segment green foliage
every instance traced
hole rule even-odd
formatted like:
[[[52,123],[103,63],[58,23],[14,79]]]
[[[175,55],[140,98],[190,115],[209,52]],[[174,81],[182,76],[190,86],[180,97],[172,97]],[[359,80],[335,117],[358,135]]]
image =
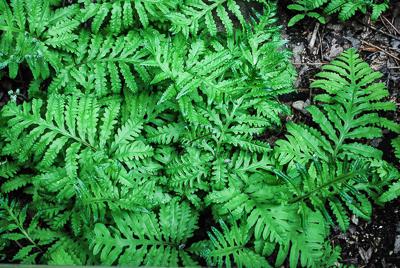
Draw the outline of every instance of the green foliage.
[[[292,26],[298,22],[306,17],[316,18],[320,23],[326,23],[326,16],[338,13],[339,19],[343,21],[347,20],[351,18],[358,12],[365,14],[371,10],[371,20],[377,20],[383,12],[385,12],[389,7],[389,1],[387,0],[382,1],[370,0],[357,0],[353,1],[343,0],[294,0],[292,4],[288,5],[288,9],[300,12],[291,19],[288,23],[289,26]]]
[[[283,121],[290,111],[278,98],[292,91],[294,70],[290,63],[290,53],[284,50],[275,16],[275,4],[266,1],[200,0],[177,1],[153,0],[78,1],[74,4],[56,0],[0,0],[0,75],[14,83],[17,79],[30,79],[28,100],[13,98],[0,111],[0,249],[2,262],[64,265],[185,266],[252,267],[278,267],[287,262],[290,267],[331,267],[340,259],[340,248],[331,246],[329,239],[331,225],[337,225],[344,231],[348,228],[350,214],[367,220],[372,214],[371,201],[384,202],[397,198],[399,171],[382,159],[382,152],[370,145],[371,139],[382,137],[382,128],[399,133],[399,126],[377,113],[395,109],[394,103],[385,101],[388,92],[381,83],[374,82],[381,77],[361,60],[354,50],[349,50],[324,68],[312,86],[326,92],[315,97],[317,104],[307,110],[320,129]],[[269,141],[279,129],[287,129],[287,134],[272,145]],[[328,2],[313,3],[317,7]]]
[[[323,110],[314,105],[308,108],[314,122],[320,126],[321,131],[306,126],[304,127],[288,123],[288,131],[290,135],[287,141],[279,141],[279,159],[281,164],[293,163],[293,159],[302,163],[308,163],[316,153],[319,159],[329,162],[334,162],[338,159],[342,160],[346,158],[355,159],[361,158],[372,159],[381,159],[383,153],[374,147],[357,142],[363,139],[372,139],[382,137],[382,127],[400,133],[400,125],[380,116],[376,111],[392,111],[396,109],[395,103],[382,100],[389,95],[384,84],[374,82],[383,75],[378,72],[373,72],[367,63],[363,62],[354,49],[350,49],[329,64],[322,67],[323,71],[316,75],[321,79],[312,82],[311,87],[323,90],[327,93],[317,95],[314,100],[322,103]]]
[[[37,262],[37,259],[41,252],[43,252],[42,247],[52,243],[58,239],[59,234],[53,231],[39,227],[38,217],[34,217],[31,219],[29,224],[27,223],[28,207],[20,207],[20,205],[14,201],[10,201],[2,196],[0,196],[0,239],[8,243],[11,241],[18,243],[20,248],[13,258],[12,260],[17,262],[30,264]]]
[[[199,216],[194,212],[187,203],[178,203],[172,200],[168,205],[164,205],[160,209],[158,217],[152,212],[139,212],[133,213],[119,212],[112,216],[117,228],[108,229],[104,224],[98,223],[94,228],[94,236],[92,244],[94,254],[100,254],[101,261],[108,266],[116,262],[120,265],[130,265],[137,266],[141,265],[152,266],[165,266],[170,267],[185,266],[198,266],[197,262],[192,259],[185,248],[185,241],[193,235],[193,231],[197,228],[196,224]]]
[[[44,79],[50,77],[50,67],[57,70],[62,67],[61,59],[63,52],[70,52],[74,50],[74,42],[78,37],[73,31],[79,27],[80,23],[75,17],[79,9],[77,5],[71,5],[67,7],[54,9],[50,8],[49,1],[45,0],[35,0],[31,1],[13,0],[9,5],[6,0],[0,0],[0,69],[8,67],[10,78],[14,78],[18,75],[19,64],[23,62],[27,63],[33,74],[36,79],[40,78]]]
[[[230,230],[223,221],[219,221],[223,231],[222,234],[217,228],[213,227],[210,233],[208,231],[209,240],[199,242],[193,245],[189,250],[194,252],[205,258],[209,266],[226,267],[271,267],[262,255],[258,254],[253,249],[246,248],[246,244],[249,243],[250,237],[251,237],[245,225],[237,226],[235,223]]]
[[[323,93],[317,95],[314,100],[321,103],[322,109],[315,105],[307,108],[314,122],[319,126],[319,130],[308,126],[304,126],[291,123],[287,124],[288,135],[286,140],[278,140],[275,152],[280,165],[287,165],[287,174],[277,174],[292,185],[292,191],[299,195],[293,201],[302,201],[309,199],[314,207],[322,211],[328,221],[332,221],[329,212],[325,208],[328,204],[334,216],[339,227],[344,231],[349,227],[349,216],[347,210],[360,218],[369,219],[371,215],[371,203],[368,197],[376,199],[383,193],[383,189],[399,178],[399,171],[382,159],[382,151],[364,143],[375,138],[382,137],[382,127],[400,133],[400,126],[394,122],[378,115],[377,111],[392,111],[396,109],[395,103],[383,100],[388,96],[388,92],[383,83],[375,83],[376,79],[380,78],[381,74],[372,70],[366,63],[362,61],[354,49],[349,49],[329,64],[322,67],[323,71],[316,75],[319,79],[312,83],[311,87],[323,90]],[[392,200],[390,192],[385,194],[380,198],[380,202]]]
[[[383,193],[379,198],[378,201],[383,203],[391,201],[399,197],[400,195],[400,183],[399,181],[395,181],[392,185],[389,186],[388,190]],[[398,137],[392,140],[392,147],[393,145],[395,155],[398,160],[400,160],[400,137]],[[394,173],[392,175],[394,179],[399,179],[400,175],[399,173]]]

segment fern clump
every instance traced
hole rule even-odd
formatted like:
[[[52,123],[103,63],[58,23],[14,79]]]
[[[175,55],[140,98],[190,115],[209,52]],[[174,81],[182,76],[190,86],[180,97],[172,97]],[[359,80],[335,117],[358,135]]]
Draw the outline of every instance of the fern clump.
[[[365,14],[371,10],[371,20],[377,20],[383,12],[385,12],[389,7],[389,1],[387,0],[382,1],[360,0],[353,1],[343,0],[294,0],[292,4],[288,5],[288,9],[300,12],[300,14],[295,15],[288,23],[289,26],[292,26],[298,22],[306,17],[316,18],[320,23],[326,23],[326,16],[334,14],[338,14],[339,19],[343,21],[347,20],[351,18],[358,12]]]
[[[78,38],[77,34],[73,32],[77,30],[80,24],[76,16],[79,9],[77,5],[71,5],[67,7],[52,9],[48,0],[21,1],[15,0],[8,4],[6,0],[1,0],[0,5],[0,29],[1,33],[0,44],[0,68],[8,67],[10,78],[15,78],[18,73],[18,67],[21,62],[26,62],[36,79],[40,78],[44,79],[50,77],[50,68],[57,69],[62,67],[61,58],[63,53],[73,52],[74,48],[74,43]]]
[[[307,109],[320,130],[311,127],[294,124],[288,124],[288,131],[287,140],[281,140],[277,141],[276,155],[281,165],[287,165],[288,173],[292,173],[295,177],[279,175],[293,184],[294,191],[301,193],[310,192],[293,200],[300,201],[310,198],[313,205],[325,210],[325,202],[329,200],[329,205],[341,229],[346,230],[348,226],[349,218],[346,214],[345,206],[354,214],[365,219],[369,219],[371,215],[371,203],[368,196],[373,199],[377,199],[387,185],[398,179],[399,174],[397,169],[382,159],[383,152],[364,142],[376,138],[382,137],[382,129],[387,129],[396,133],[400,133],[400,126],[394,122],[380,116],[377,111],[392,111],[396,109],[395,103],[383,100],[388,96],[388,92],[383,83],[375,82],[382,75],[372,70],[366,63],[362,61],[354,49],[350,49],[329,64],[322,67],[323,71],[317,74],[318,79],[310,85],[314,88],[322,89],[325,93],[317,95],[314,100],[323,104],[323,110],[316,106],[311,106]],[[381,196],[381,201],[389,199]]]
[[[276,25],[275,4],[267,1],[203,0],[178,1],[162,0],[77,1],[72,4],[55,0],[0,0],[0,76],[15,81],[16,77],[31,79],[28,100],[11,99],[0,111],[0,249],[2,262],[61,265],[180,266],[257,267],[279,267],[286,262],[291,267],[328,267],[336,264],[340,257],[340,248],[332,246],[328,239],[331,227],[337,225],[344,231],[348,228],[350,213],[369,220],[372,210],[372,200],[382,203],[398,197],[398,170],[382,159],[382,152],[369,144],[369,140],[382,136],[382,128],[399,133],[399,126],[377,112],[394,110],[394,104],[384,100],[388,93],[383,84],[375,82],[381,76],[364,63],[354,50],[349,50],[324,68],[312,86],[326,92],[315,97],[316,104],[307,110],[319,128],[284,122],[290,111],[278,98],[293,91],[294,71]],[[272,144],[268,142],[278,128],[287,130],[286,136]],[[247,3],[260,8],[246,8]]]

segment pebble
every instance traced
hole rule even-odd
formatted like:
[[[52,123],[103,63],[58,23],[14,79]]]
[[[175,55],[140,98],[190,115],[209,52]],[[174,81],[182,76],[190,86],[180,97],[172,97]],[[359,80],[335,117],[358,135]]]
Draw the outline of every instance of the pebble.
[[[394,247],[394,253],[397,254],[400,252],[400,235],[397,235],[395,240]]]
[[[296,101],[292,103],[292,107],[297,110],[303,112],[305,112],[305,108],[310,105],[310,100],[302,101],[303,100],[300,100]]]
[[[336,57],[344,51],[343,47],[339,46],[341,45],[335,44],[331,47],[329,54],[329,58],[332,59]]]

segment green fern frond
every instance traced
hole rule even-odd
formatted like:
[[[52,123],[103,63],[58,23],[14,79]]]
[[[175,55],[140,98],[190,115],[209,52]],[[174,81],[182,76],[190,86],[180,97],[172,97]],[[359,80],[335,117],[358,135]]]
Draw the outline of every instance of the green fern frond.
[[[317,75],[320,79],[313,82],[311,87],[325,90],[325,94],[316,95],[315,100],[325,104],[322,111],[316,105],[308,108],[314,122],[318,124],[325,135],[321,135],[319,131],[296,126],[289,130],[291,136],[289,142],[283,141],[278,141],[281,161],[286,162],[301,155],[300,159],[310,159],[312,152],[317,152],[319,157],[327,161],[331,159],[343,159],[347,157],[355,159],[361,157],[381,159],[382,155],[381,151],[370,146],[357,142],[357,140],[378,138],[382,136],[382,127],[396,132],[400,131],[399,125],[379,116],[376,111],[389,111],[395,109],[395,103],[382,100],[387,96],[388,92],[383,83],[374,82],[380,78],[381,74],[372,70],[367,63],[363,62],[354,49],[350,49],[329,64],[322,67],[323,71]],[[300,147],[295,145],[294,140],[299,140],[303,136],[307,137],[307,141],[303,140]]]
[[[2,161],[4,162],[0,162],[0,177],[5,178],[10,178],[14,176],[18,171],[19,170],[19,166],[15,163],[7,161]]]
[[[171,162],[167,164],[166,169],[166,173],[170,180],[169,184],[171,187],[201,189],[205,190],[208,188],[205,182],[205,178],[210,172],[206,164],[212,158],[207,154],[201,155],[199,151],[189,148],[186,154],[179,156],[174,157]]]
[[[74,32],[81,23],[75,18],[79,9],[77,5],[71,5],[67,7],[54,10],[51,9],[47,0],[38,0],[28,1],[14,0],[9,4],[4,0],[0,0],[0,11],[1,15],[0,24],[0,60],[0,69],[8,66],[10,78],[14,78],[18,75],[19,64],[23,62],[27,63],[33,74],[34,78],[48,78],[50,74],[50,67],[56,70],[61,69],[61,54],[59,50],[70,52],[75,51],[75,47],[74,42],[79,38]]]
[[[57,73],[49,87],[49,92],[59,92],[65,88],[75,91],[77,87],[82,89],[86,92],[95,92],[97,96],[104,96],[111,93],[118,94],[126,87],[133,92],[138,92],[138,83],[143,76],[139,76],[138,73],[146,72],[144,68],[138,65],[146,55],[142,48],[143,44],[141,40],[140,35],[136,32],[132,31],[122,37],[115,38],[108,36],[98,35],[90,35],[86,32],[82,32],[78,44],[78,51],[72,60],[71,64],[66,66]]]
[[[400,137],[398,137],[392,140],[392,145],[394,149],[395,156],[399,159],[400,159]]]
[[[172,25],[171,30],[175,33],[182,32],[185,36],[201,34],[203,31],[213,36],[217,35],[218,32],[225,32],[229,35],[233,34],[235,23],[232,19],[233,17],[242,28],[246,28],[250,20],[248,12],[240,1],[232,0],[214,0],[210,1],[196,0],[185,1],[178,12],[173,12],[165,16],[171,21]],[[261,1],[263,5],[272,8],[265,1]]]
[[[57,239],[58,234],[49,230],[39,228],[37,219],[33,218],[28,225],[27,220],[27,206],[22,207],[14,201],[10,201],[6,198],[0,195],[0,237],[3,239],[8,240],[18,245],[25,244],[25,245],[21,247],[11,260],[29,264],[35,263],[43,246],[50,244]]]
[[[75,96],[51,95],[47,103],[45,117],[41,116],[42,101],[34,100],[31,104],[25,103],[23,109],[13,103],[3,108],[3,116],[10,118],[10,131],[14,135],[3,151],[10,155],[19,150],[19,161],[24,162],[32,156],[38,162],[38,168],[45,169],[52,166],[62,151],[66,151],[65,167],[68,175],[72,178],[76,175],[80,153],[98,153],[103,152],[111,158],[122,161],[143,159],[152,155],[152,148],[141,141],[135,139],[135,132],[130,132],[133,122],[129,121],[119,129],[115,135],[115,141],[111,143],[114,128],[119,109],[118,103],[111,103],[110,106],[101,107],[95,98],[85,96],[79,97]],[[99,123],[100,110],[105,111]],[[103,146],[112,143],[109,148]],[[24,133],[28,129],[32,130],[28,133]],[[99,135],[96,128],[100,128]]]
[[[106,32],[118,34],[125,30],[134,27],[136,21],[140,21],[142,27],[147,28],[150,23],[159,22],[165,22],[169,14],[175,11],[180,4],[180,1],[168,0],[130,0],[114,1],[104,0],[93,3],[92,1],[82,0],[80,1],[84,3],[84,7],[81,11],[81,19],[84,23],[90,19],[92,32],[97,33],[101,30],[105,29]]]
[[[241,225],[233,224],[230,229],[223,221],[219,221],[222,231],[222,232],[212,226],[212,231],[208,233],[210,241],[203,241],[193,245],[189,250],[205,258],[209,266],[224,267],[272,267],[266,260],[265,258],[245,246],[250,241],[250,235],[244,224]]]
[[[99,223],[95,225],[94,233],[95,235],[91,247],[95,255],[100,254],[103,263],[110,264],[117,263],[120,265],[146,265],[169,266],[189,265],[193,266],[197,264],[190,256],[184,245],[187,239],[193,235],[193,231],[197,228],[196,224],[198,216],[190,207],[187,203],[181,203],[174,201],[166,205],[161,207],[158,217],[153,213],[120,213],[113,215],[114,220],[117,228],[108,229],[105,225]]]
[[[387,0],[382,1],[370,0],[357,0],[353,1],[341,0],[320,0],[316,1],[310,0],[294,0],[292,4],[288,5],[288,9],[289,9],[301,12],[294,16],[288,23],[289,26],[292,26],[299,21],[305,18],[306,16],[317,19],[319,22],[324,23],[326,22],[326,16],[333,15],[331,14],[339,13],[339,19],[344,21],[349,19],[353,17],[358,11],[364,14],[366,14],[368,10],[372,10],[371,19],[373,20],[377,20],[381,14],[389,8],[389,1]]]

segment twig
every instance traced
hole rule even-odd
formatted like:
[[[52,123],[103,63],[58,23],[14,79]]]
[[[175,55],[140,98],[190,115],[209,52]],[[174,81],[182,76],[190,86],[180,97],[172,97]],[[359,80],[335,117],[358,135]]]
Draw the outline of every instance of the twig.
[[[387,33],[371,25],[363,23],[364,22],[360,22],[359,20],[357,21],[367,27],[371,28],[373,30],[385,35],[395,39],[399,41],[400,41],[400,37],[398,37],[389,33]]]
[[[313,33],[311,39],[309,43],[309,48],[312,49],[314,47],[316,39],[320,24],[321,23],[317,22],[314,28]]]
[[[321,62],[309,63],[305,62],[297,63],[294,62],[291,64],[296,65],[300,65],[298,66],[305,65],[323,65],[328,63],[326,62]]]
[[[386,54],[390,56],[400,62],[400,58],[399,58],[388,52],[380,47],[370,43],[363,40],[361,40],[361,42],[371,47],[373,47]]]
[[[383,16],[380,17],[384,19],[385,19],[387,23],[389,23],[390,26],[394,29],[396,33],[400,35],[400,31],[385,17]]]

